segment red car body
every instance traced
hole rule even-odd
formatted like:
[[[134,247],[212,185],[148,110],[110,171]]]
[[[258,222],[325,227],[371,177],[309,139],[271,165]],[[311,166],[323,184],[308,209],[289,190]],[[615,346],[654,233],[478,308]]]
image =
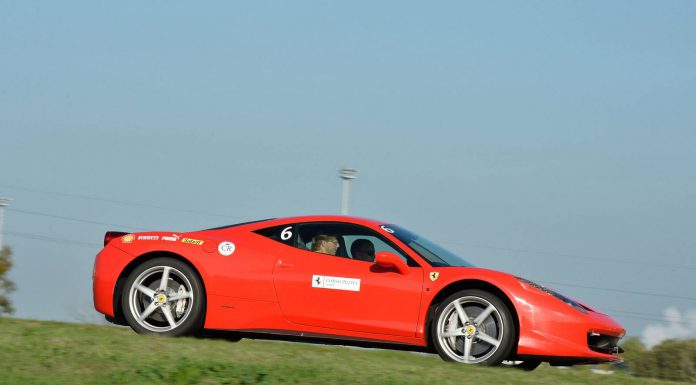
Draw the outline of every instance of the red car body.
[[[310,216],[261,221],[224,228],[183,233],[157,232],[130,234],[110,240],[96,257],[93,278],[94,306],[111,321],[123,318],[119,303],[124,279],[137,263],[153,256],[168,255],[185,261],[193,266],[203,281],[206,298],[204,329],[243,331],[393,343],[425,347],[429,345],[429,324],[434,303],[459,288],[482,288],[496,293],[511,308],[517,328],[516,346],[510,359],[532,358],[563,364],[620,361],[616,344],[625,333],[624,329],[608,316],[584,306],[586,311],[581,312],[537,287],[506,273],[474,267],[434,267],[391,233],[384,231],[384,222],[341,216]],[[255,232],[268,227],[307,222],[344,222],[366,227],[380,233],[408,254],[420,266],[410,266],[403,272],[353,260],[324,255],[288,246]],[[359,291],[335,290],[314,290],[310,283],[315,275],[335,277],[355,277],[361,280]],[[223,242],[233,242],[234,248],[232,255],[223,255],[217,248]]]

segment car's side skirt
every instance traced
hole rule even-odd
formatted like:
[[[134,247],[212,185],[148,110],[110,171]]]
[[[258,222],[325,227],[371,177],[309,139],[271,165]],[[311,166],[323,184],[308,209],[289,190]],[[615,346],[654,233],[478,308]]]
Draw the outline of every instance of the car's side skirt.
[[[425,344],[423,340],[419,338],[410,338],[398,336],[384,336],[382,337],[367,333],[351,332],[347,331],[346,333],[359,333],[363,336],[356,335],[336,334],[322,332],[299,330],[271,329],[239,329],[235,330],[225,329],[210,330],[215,333],[241,333],[248,338],[252,338],[276,340],[300,340],[310,342],[368,347],[373,347],[377,348],[382,347],[390,349],[404,350],[425,351]]]

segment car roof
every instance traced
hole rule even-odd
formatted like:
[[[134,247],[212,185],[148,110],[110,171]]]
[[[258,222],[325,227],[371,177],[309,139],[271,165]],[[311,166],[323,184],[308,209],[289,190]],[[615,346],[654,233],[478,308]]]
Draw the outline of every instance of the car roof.
[[[299,216],[261,220],[236,224],[214,228],[208,230],[220,230],[235,227],[243,228],[250,231],[270,227],[291,223],[314,222],[343,222],[356,224],[371,227],[377,226],[386,222],[371,219],[339,215],[308,215],[306,216]]]

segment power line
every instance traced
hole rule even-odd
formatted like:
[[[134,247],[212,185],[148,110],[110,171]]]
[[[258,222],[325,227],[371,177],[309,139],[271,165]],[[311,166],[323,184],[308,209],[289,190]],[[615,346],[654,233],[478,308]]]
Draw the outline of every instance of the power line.
[[[542,251],[510,248],[485,245],[454,242],[441,242],[444,243],[465,246],[543,255],[595,260],[661,267],[696,270],[696,267],[670,265],[596,257],[567,254],[554,253]],[[243,218],[176,208],[129,202],[120,201],[109,199],[50,191],[24,188],[0,184],[1,187],[33,192],[65,196],[75,198],[122,204],[128,205],[186,212],[205,215],[243,219]],[[620,293],[696,301],[695,297],[690,297],[617,289],[571,284],[552,282],[543,282],[548,284]],[[128,229],[146,230],[138,227],[107,223],[51,214],[12,208],[11,211],[30,215],[36,215],[77,222],[91,224],[120,227]],[[44,241],[93,247],[102,245],[92,243],[55,238],[37,234],[7,232],[8,235]]]
[[[666,298],[696,301],[695,297],[678,296],[666,294],[627,290],[621,289],[601,287],[565,283],[545,281],[538,281],[544,284],[587,289],[636,295],[651,296]],[[93,243],[50,237],[38,234],[7,232],[8,235],[38,240],[69,244],[75,244],[93,247],[102,247],[102,245]]]
[[[156,205],[136,202],[116,200],[84,195],[74,194],[52,191],[36,189],[32,189],[21,187],[0,184],[0,187],[21,191],[46,194],[80,199],[84,199],[103,202],[140,207],[146,207],[169,211],[175,211],[201,215],[246,220],[249,218],[206,212],[181,208]]]
[[[88,220],[71,217],[68,217],[50,214],[32,211],[11,208],[6,209],[9,211],[25,214],[47,217],[64,220],[77,222],[81,223],[92,224],[107,226],[117,227],[136,230],[146,231],[147,229],[136,227],[117,224],[108,223]]]
[[[696,301],[696,297],[677,296],[673,295],[657,293],[653,293],[637,291],[619,289],[598,287],[564,283],[544,281],[538,281],[544,284],[571,287],[587,289],[620,293],[638,295],[650,296],[683,300]]]
[[[658,318],[649,317],[634,315],[626,315],[620,314],[615,316],[618,318],[620,317],[622,318],[633,319],[649,321],[663,322],[668,322],[671,320]],[[695,327],[696,327],[696,322],[694,321],[682,321],[681,324],[684,324],[688,326]]]
[[[687,317],[670,317],[665,315],[661,315],[631,311],[621,310],[602,308],[602,311],[606,313],[618,313],[627,314],[630,316],[623,316],[627,318],[639,317],[642,319],[660,321],[669,321],[681,323],[686,323],[696,325],[696,319]]]
[[[74,245],[92,248],[96,247],[100,248],[104,245],[99,244],[80,241],[57,238],[36,234],[11,232],[10,232],[6,232],[6,234],[16,237],[36,240],[56,243]]]
[[[476,244],[471,244],[455,242],[441,241],[441,243],[471,247],[505,251],[520,252],[520,253],[544,255],[587,260],[594,260],[607,262],[631,264],[675,269],[679,269],[696,270],[696,267],[664,264],[649,262],[626,260],[617,259],[602,257],[597,257],[581,255],[548,252],[544,251],[510,248]]]
[[[471,247],[524,253],[580,259],[587,260],[595,260],[638,265],[676,269],[696,270],[696,267],[661,264],[655,263],[636,261],[623,260],[607,258],[548,252],[543,251],[519,249],[476,244],[472,244],[456,242],[440,241],[441,243]],[[12,208],[6,210],[24,214],[41,216],[89,224],[118,227],[135,230],[146,231],[151,229],[127,225],[109,223],[89,220],[72,217],[61,216],[57,215],[39,212]]]
[[[662,322],[662,323],[671,321],[670,319],[650,317],[643,316],[637,315],[627,315],[620,314],[616,315],[617,318],[621,317],[622,318],[642,320],[651,321]],[[678,323],[680,324],[692,327],[696,327],[696,321],[691,321],[683,320]]]
[[[441,243],[461,245],[482,248],[519,252],[553,256],[569,257],[583,259],[591,259],[615,262],[618,263],[630,263],[671,268],[690,269],[696,269],[696,268],[680,266],[656,264],[652,263],[645,263],[634,261],[618,260],[603,258],[565,254],[558,254],[546,252],[518,249],[498,247],[492,246],[467,244],[463,243],[449,242],[442,241]],[[8,211],[19,213],[46,217],[82,223],[117,227],[135,230],[146,231],[150,229],[140,227],[87,220],[73,217],[69,217],[33,211],[11,208],[7,208]]]
[[[512,248],[489,245],[444,241],[440,243],[495,250],[507,251],[531,254],[588,260],[639,265],[664,268],[687,270],[696,270],[695,266],[687,266],[664,264],[649,262],[615,259],[611,258],[551,252],[546,251]],[[0,187],[23,191],[47,194],[112,203],[142,207],[147,207],[171,211],[176,211],[204,215],[237,219],[248,220],[249,218],[212,213],[186,209],[169,207],[149,204],[109,199],[91,196],[28,188],[0,184]],[[139,227],[118,225],[73,218],[57,216],[44,213],[30,212],[25,210],[11,209],[7,209],[17,212],[21,212],[29,214],[51,217],[79,222],[111,226],[116,226],[138,230],[147,230]]]

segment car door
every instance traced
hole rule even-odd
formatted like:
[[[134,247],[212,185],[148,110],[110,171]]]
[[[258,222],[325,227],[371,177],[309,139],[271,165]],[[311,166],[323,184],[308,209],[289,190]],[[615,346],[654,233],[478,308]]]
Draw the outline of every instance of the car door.
[[[340,249],[336,256],[308,250],[311,243],[308,239],[301,240],[303,225],[299,224],[294,247],[284,248],[285,252],[279,256],[273,271],[273,280],[281,310],[289,321],[298,324],[325,328],[404,336],[414,336],[416,332],[423,282],[423,272],[420,266],[409,266],[407,272],[401,273],[394,269],[384,269],[372,262],[352,259],[348,251]],[[359,237],[380,242],[382,250],[394,252],[406,259],[406,255],[378,233],[364,227],[346,223],[309,223],[304,228],[326,229],[326,233],[337,235],[343,248],[347,248],[347,243]]]

